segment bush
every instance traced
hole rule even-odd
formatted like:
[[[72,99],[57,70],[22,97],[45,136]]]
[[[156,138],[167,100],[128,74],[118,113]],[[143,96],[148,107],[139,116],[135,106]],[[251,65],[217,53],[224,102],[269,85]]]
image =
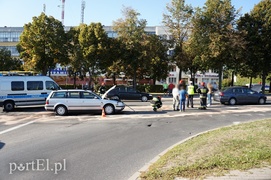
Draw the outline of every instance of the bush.
[[[144,85],[145,88],[145,92],[151,93],[149,92],[154,93],[163,93],[163,86],[161,85]]]

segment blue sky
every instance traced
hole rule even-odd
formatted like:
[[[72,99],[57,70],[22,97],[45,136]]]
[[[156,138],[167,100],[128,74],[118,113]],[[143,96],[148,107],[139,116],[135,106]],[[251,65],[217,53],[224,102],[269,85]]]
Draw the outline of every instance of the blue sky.
[[[86,5],[85,8],[84,19],[84,23],[89,24],[92,22],[100,22],[104,25],[108,26],[112,25],[112,22],[122,17],[121,11],[124,5],[126,7],[131,7],[141,14],[140,19],[146,19],[148,23],[147,26],[157,26],[161,25],[162,18],[162,14],[166,12],[166,4],[171,2],[171,0],[85,0]],[[21,27],[27,23],[32,22],[32,17],[41,15],[39,14],[43,11],[44,3],[46,6],[46,14],[52,16],[57,19],[61,21],[61,10],[62,0],[0,0],[0,27],[6,26],[9,27]],[[81,20],[81,0],[65,0],[65,13],[64,26],[76,26],[80,24]],[[259,3],[262,0],[232,0],[232,4],[238,9],[242,7],[242,14],[249,12],[253,9],[254,5]],[[185,0],[186,4],[190,4],[194,7],[201,7],[205,4],[205,0]]]

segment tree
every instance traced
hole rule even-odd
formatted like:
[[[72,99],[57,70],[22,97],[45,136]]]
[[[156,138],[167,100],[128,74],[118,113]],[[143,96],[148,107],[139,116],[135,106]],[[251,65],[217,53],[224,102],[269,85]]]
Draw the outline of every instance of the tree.
[[[89,73],[90,79],[89,85],[91,85],[92,77],[98,74],[104,73],[108,65],[109,55],[109,40],[107,34],[103,28],[102,24],[100,23],[92,23],[89,25],[83,24],[80,26],[79,41],[80,47],[82,51],[83,55],[83,66],[81,67],[84,71]]]
[[[164,79],[168,76],[169,68],[169,59],[167,53],[168,48],[168,44],[159,37],[160,36],[154,35],[150,35],[146,36],[146,43],[144,47],[145,51],[146,52],[144,57],[143,58],[145,63],[141,65],[143,70],[143,75],[148,76],[149,76],[153,79],[154,85],[156,81],[157,80]]]
[[[79,43],[79,37],[81,25],[77,27],[73,27],[67,32],[68,42],[69,62],[69,67],[68,69],[69,75],[72,75],[74,80],[74,89],[76,86],[76,79],[77,75],[82,76],[83,75],[81,71],[82,71],[83,63],[84,62],[83,53]]]
[[[24,29],[20,37],[20,41],[18,45],[18,49],[20,53],[20,56],[23,60],[26,66],[30,70],[34,70],[40,72],[44,75],[46,75],[49,68],[54,68],[57,63],[66,64],[68,59],[67,56],[67,49],[66,35],[62,23],[51,16],[47,16],[43,13],[38,17],[33,17],[33,22],[24,25]]]
[[[203,9],[198,9],[194,17],[193,24],[194,32],[193,32],[197,42],[197,49],[200,53],[198,56],[202,63],[206,69],[214,69],[218,70],[219,76],[219,89],[222,85],[222,73],[223,69],[229,65],[234,64],[231,62],[236,60],[233,52],[235,47],[240,45],[236,44],[239,41],[235,39],[235,33],[234,29],[236,22],[236,18],[238,13],[231,4],[231,0],[207,0]],[[235,43],[237,46],[231,46]]]
[[[191,6],[187,5],[185,5],[185,0],[172,0],[170,4],[167,4],[166,8],[168,12],[168,14],[163,14],[163,24],[167,27],[169,28],[169,32],[170,32],[173,38],[172,41],[175,52],[174,53],[173,60],[180,69],[179,79],[183,78],[182,77],[182,73],[183,67],[186,63],[185,62],[185,58],[186,60],[183,50],[183,45],[184,41],[188,39],[188,35],[191,28],[190,26],[193,13],[193,10]]]
[[[22,63],[19,59],[15,58],[12,58],[11,56],[11,52],[6,48],[0,48],[0,70],[3,71],[17,70],[21,70],[22,68]]]
[[[146,20],[142,19],[143,20],[139,20],[138,17],[140,14],[133,9],[131,8],[125,8],[125,6],[122,12],[124,19],[117,19],[119,20],[113,22],[113,29],[118,33],[118,37],[117,38],[121,41],[122,41],[125,46],[125,52],[123,56],[123,63],[125,68],[126,68],[125,72],[128,76],[131,75],[133,76],[133,87],[136,88],[136,84],[137,72],[139,69],[139,64],[143,64],[142,59],[143,54],[142,53],[142,42],[145,38],[146,34],[144,30],[146,26]]]
[[[125,45],[119,40],[121,39],[113,38],[109,38],[110,49],[109,47],[110,60],[110,64],[112,64],[108,66],[106,70],[106,76],[113,79],[113,84],[116,84],[116,78],[121,72],[125,72],[125,63],[123,63],[123,58],[124,60],[123,54],[125,54],[126,50]]]
[[[265,83],[267,75],[271,72],[271,57],[270,53],[271,49],[271,15],[270,17],[271,11],[271,0],[263,0],[257,4],[249,14],[244,14],[246,15],[239,20],[238,26],[239,30],[245,31],[247,33],[245,37],[246,41],[248,42],[247,46],[246,57],[246,62],[248,69],[251,74],[247,75],[260,75],[262,79],[263,88],[262,86],[262,92],[264,92]]]

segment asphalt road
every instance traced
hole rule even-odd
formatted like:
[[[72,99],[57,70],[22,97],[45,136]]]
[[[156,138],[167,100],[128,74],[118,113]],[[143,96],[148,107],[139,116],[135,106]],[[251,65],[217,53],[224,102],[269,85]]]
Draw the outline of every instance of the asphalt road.
[[[177,112],[171,110],[171,102],[169,99],[158,112],[152,112],[151,108],[148,103],[140,104],[140,102],[126,102],[133,110],[126,108],[124,113],[103,118],[99,115],[79,114],[74,114],[69,116],[63,117],[56,116],[52,113],[43,111],[43,108],[36,108],[20,109],[10,113],[0,113],[0,179],[70,179],[117,180],[126,180],[157,155],[172,145],[195,134],[220,127],[253,120],[269,118],[271,117],[270,105],[227,106],[216,104],[205,111],[195,109],[189,109],[185,112]]]

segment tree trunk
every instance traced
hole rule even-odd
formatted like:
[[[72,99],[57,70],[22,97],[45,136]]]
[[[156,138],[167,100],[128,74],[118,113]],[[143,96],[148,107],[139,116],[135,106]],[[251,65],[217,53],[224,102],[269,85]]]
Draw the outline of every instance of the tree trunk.
[[[262,78],[262,93],[265,94],[265,87],[266,75],[267,77],[266,73],[263,73]]]
[[[253,87],[252,86],[252,76],[250,77],[249,88]]]
[[[231,84],[231,86],[234,86],[234,76],[235,72],[233,71],[232,71]]]
[[[76,72],[73,73],[74,83],[74,87],[76,90]]]
[[[182,68],[178,68],[180,69],[179,74],[179,81],[182,80]]]
[[[136,68],[134,68],[133,79],[133,87],[136,91]]]
[[[219,82],[218,89],[221,90],[222,86],[222,82],[223,78],[222,75],[223,67],[221,66],[219,70]]]
[[[156,83],[156,79],[157,79],[155,75],[153,78],[153,85],[157,84]]]

